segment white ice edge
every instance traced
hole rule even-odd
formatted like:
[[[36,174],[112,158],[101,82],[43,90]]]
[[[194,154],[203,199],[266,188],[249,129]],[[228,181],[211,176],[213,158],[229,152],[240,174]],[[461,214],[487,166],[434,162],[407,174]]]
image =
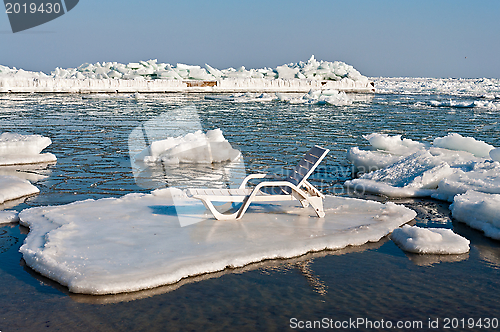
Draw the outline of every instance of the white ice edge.
[[[1,204],[7,201],[39,193],[39,189],[33,185],[29,181],[13,176],[8,176],[0,175],[0,204]]]
[[[219,163],[228,161],[231,162],[235,161],[241,156],[241,152],[233,148],[218,127],[217,129],[209,130],[205,133],[200,130],[182,136],[174,137],[167,137],[166,139],[154,141],[145,149],[133,157],[134,159],[149,163],[163,162],[165,164],[194,163],[203,164]]]
[[[20,251],[27,264],[36,271],[68,287],[71,292],[93,294],[111,294],[136,291],[174,283],[186,277],[224,270],[228,267],[240,267],[267,259],[288,258],[299,256],[308,252],[329,249],[340,249],[350,245],[361,245],[368,242],[376,242],[396,228],[413,219],[417,213],[409,209],[392,203],[382,204],[377,202],[327,196],[325,200],[326,218],[322,219],[316,217],[314,211],[302,208],[295,202],[283,204],[254,204],[241,221],[216,221],[208,215],[202,203],[187,198],[174,189],[168,189],[148,194],[132,194],[116,199],[89,200],[57,207],[42,207],[25,210],[20,214],[21,224],[31,229]],[[176,195],[177,210],[187,213],[184,217],[197,219],[198,223],[182,228],[175,213],[172,195]]]
[[[10,223],[19,222],[18,212],[17,211],[3,210],[1,211],[0,212],[0,224],[5,224]]]
[[[465,194],[455,195],[453,203],[450,207],[453,217],[475,229],[483,231],[485,235],[496,240],[500,240],[500,195],[496,194],[481,193],[473,190],[469,190]]]
[[[49,146],[52,142],[50,138],[39,135],[25,135],[17,133],[4,132],[0,134],[0,166],[18,165],[25,164],[46,163],[55,161],[58,159],[52,153],[41,153],[45,148]]]

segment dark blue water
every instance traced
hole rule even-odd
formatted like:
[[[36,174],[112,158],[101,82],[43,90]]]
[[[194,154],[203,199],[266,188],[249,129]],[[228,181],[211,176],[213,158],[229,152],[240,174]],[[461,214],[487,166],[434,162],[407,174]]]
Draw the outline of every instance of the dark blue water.
[[[113,331],[221,331],[288,330],[291,322],[321,320],[335,322],[362,319],[373,322],[388,321],[422,322],[424,331],[437,318],[441,329],[447,319],[458,318],[460,330],[469,331],[467,318],[499,318],[500,288],[500,243],[486,238],[481,233],[451,219],[447,203],[426,199],[396,201],[416,210],[418,215],[413,223],[427,227],[447,227],[472,241],[470,254],[447,256],[405,254],[387,238],[379,242],[338,251],[316,253],[290,260],[269,261],[239,269],[184,280],[178,284],[141,292],[111,296],[89,296],[70,294],[67,289],[37,274],[25,266],[18,250],[28,230],[17,225],[0,226],[0,331],[82,330]],[[154,94],[137,101],[130,98],[84,99],[78,95],[21,95],[0,95],[0,130],[51,137],[53,144],[45,150],[58,156],[57,163],[44,167],[27,167],[21,171],[47,176],[35,184],[42,192],[11,208],[19,210],[35,206],[58,205],[89,198],[117,197],[132,192],[148,192],[155,187],[175,184],[180,187],[190,185],[180,174],[208,174],[219,171],[210,167],[153,172],[147,185],[137,180],[131,167],[129,135],[140,125],[155,118],[168,119],[161,125],[170,130],[181,122],[188,128],[221,129],[231,144],[243,153],[247,173],[291,168],[310,146],[319,144],[332,150],[321,166],[327,175],[315,183],[325,192],[341,194],[337,189],[346,180],[352,178],[351,168],[345,157],[348,148],[367,145],[362,136],[373,132],[402,135],[413,140],[426,141],[455,132],[500,146],[499,113],[485,108],[429,107],[429,101],[449,98],[448,96],[378,95],[360,97],[350,106],[291,105],[274,102],[233,104],[205,100],[202,95]],[[372,330],[364,324],[354,330]],[[383,197],[369,197],[384,201]]]

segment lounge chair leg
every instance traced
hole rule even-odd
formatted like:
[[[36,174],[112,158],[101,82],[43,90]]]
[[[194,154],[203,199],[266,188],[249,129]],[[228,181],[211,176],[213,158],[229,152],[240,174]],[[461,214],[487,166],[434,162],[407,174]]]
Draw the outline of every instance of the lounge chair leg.
[[[234,220],[237,218],[239,211],[236,212],[231,214],[224,214],[218,211],[212,203],[211,201],[204,199],[202,199],[202,201],[205,206],[213,215],[217,220]]]
[[[308,200],[311,205],[314,209],[318,217],[322,218],[326,215],[325,214],[323,206],[323,199],[320,197],[309,197]]]

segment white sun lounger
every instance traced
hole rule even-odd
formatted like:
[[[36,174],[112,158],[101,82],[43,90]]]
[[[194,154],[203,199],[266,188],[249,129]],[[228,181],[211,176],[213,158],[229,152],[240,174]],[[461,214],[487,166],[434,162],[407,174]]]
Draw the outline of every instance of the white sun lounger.
[[[233,220],[242,218],[242,217],[252,202],[265,202],[295,200],[299,200],[303,207],[308,207],[310,204],[314,209],[318,217],[324,217],[323,203],[324,195],[312,185],[307,180],[329,151],[330,150],[317,146],[313,146],[305,155],[295,168],[290,176],[284,180],[280,181],[264,181],[259,183],[255,188],[251,189],[246,188],[246,184],[250,179],[265,178],[266,174],[253,174],[246,177],[238,189],[187,189],[188,196],[201,200],[217,220]],[[222,213],[217,210],[212,202],[243,202],[243,204],[236,212],[228,214]]]

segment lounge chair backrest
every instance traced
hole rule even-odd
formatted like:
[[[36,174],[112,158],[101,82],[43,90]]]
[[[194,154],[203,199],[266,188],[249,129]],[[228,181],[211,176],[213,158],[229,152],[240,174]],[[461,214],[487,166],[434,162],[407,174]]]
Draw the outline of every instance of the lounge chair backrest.
[[[316,145],[309,150],[304,156],[303,158],[292,171],[290,175],[285,179],[287,180],[296,186],[300,188],[307,179],[314,171],[329,151],[329,150]],[[292,190],[288,187],[282,187],[271,187],[265,188],[264,192],[271,194],[290,194]]]
[[[292,183],[298,187],[300,187],[314,171],[329,151],[329,150],[316,145],[307,152],[303,158],[293,170],[287,180]]]

